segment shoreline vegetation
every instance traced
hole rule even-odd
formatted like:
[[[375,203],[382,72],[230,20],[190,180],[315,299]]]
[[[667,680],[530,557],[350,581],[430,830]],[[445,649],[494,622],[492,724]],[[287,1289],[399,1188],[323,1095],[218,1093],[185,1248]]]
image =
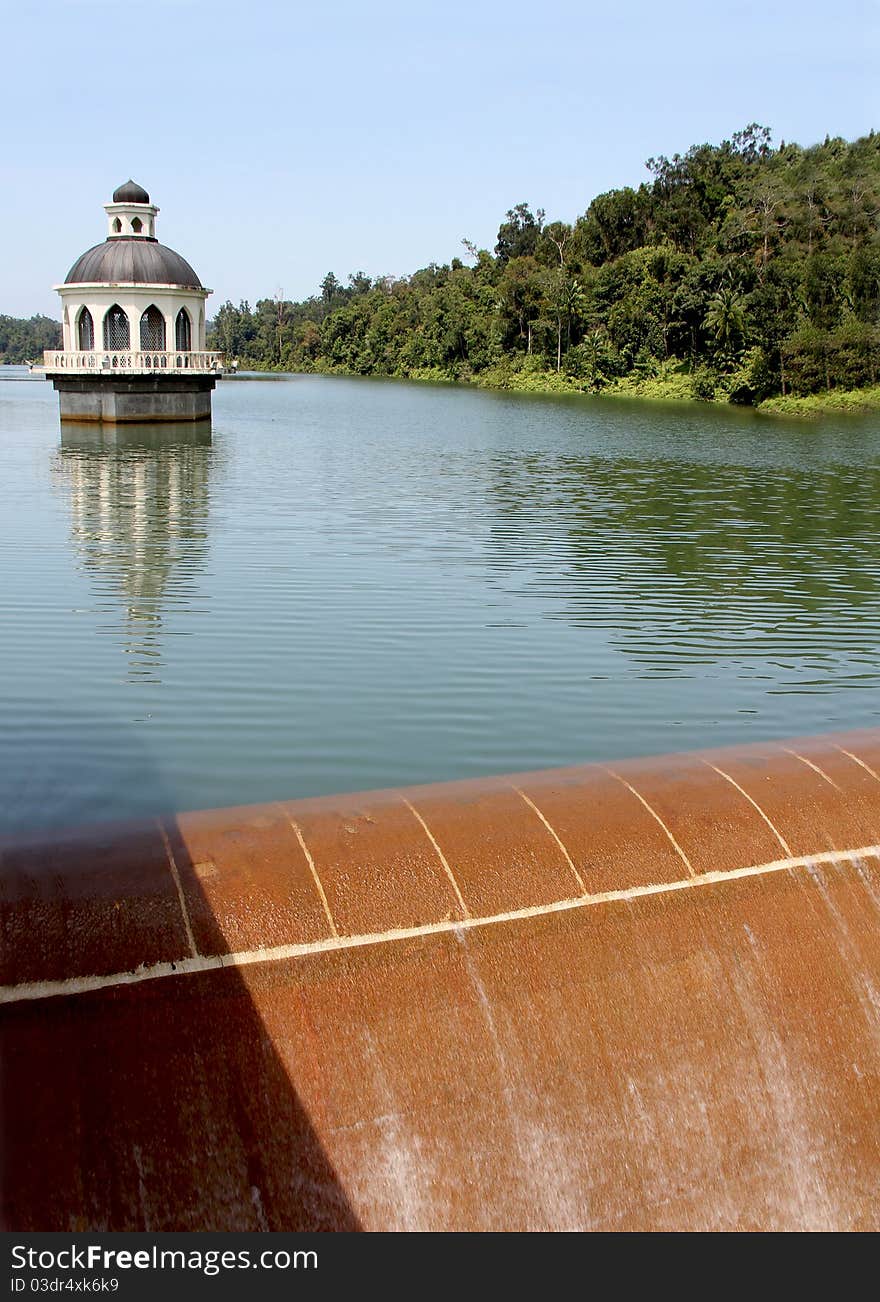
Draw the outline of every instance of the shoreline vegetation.
[[[468,379],[454,377],[442,371],[424,368],[406,375],[375,375],[372,377],[418,383],[464,385],[502,392],[551,396],[558,395],[683,404],[723,405],[731,401],[726,397],[699,398],[694,394],[689,374],[671,372],[647,379],[624,377],[615,384],[599,390],[585,387],[566,376],[544,371],[488,371]],[[868,415],[880,411],[880,385],[850,390],[832,390],[806,396],[789,395],[772,397],[755,404],[739,404],[763,414],[814,420],[832,414]],[[344,369],[311,369],[307,371],[290,371],[275,365],[249,368],[252,373],[281,378],[285,375],[320,374],[366,378],[359,373]],[[18,366],[24,363],[2,360],[0,366]]]
[[[844,414],[864,415],[880,411],[880,385],[853,390],[836,390],[802,397],[792,396],[770,398],[759,404],[758,410],[764,413],[814,419],[829,414]]]
[[[671,370],[651,378],[626,377],[600,390],[591,389],[553,373],[519,373],[487,372],[474,378],[473,383],[482,388],[519,393],[558,394],[658,402],[730,404],[729,396],[721,394],[708,399],[694,395],[690,375],[680,370]],[[844,413],[862,415],[880,411],[880,385],[850,390],[832,390],[801,397],[793,395],[771,397],[757,403],[740,404],[765,414],[817,419],[823,415]],[[409,380],[456,383],[448,376],[427,372],[410,375]]]
[[[426,368],[406,375],[375,377],[438,384],[467,384],[489,390],[540,395],[561,395],[683,404],[724,405],[732,401],[724,394],[702,399],[694,394],[690,375],[680,370],[670,370],[650,378],[624,377],[612,385],[599,389],[588,388],[566,376],[544,371],[487,371],[467,379],[457,378],[441,371]],[[824,415],[845,413],[862,416],[880,410],[880,385],[849,390],[832,390],[801,397],[794,395],[778,396],[755,403],[736,404],[765,414],[816,419]],[[346,370],[314,370],[288,374],[325,374],[356,377],[358,373]],[[279,373],[277,368],[269,368],[265,373]]]
[[[596,196],[574,223],[547,219],[544,211],[521,202],[507,212],[491,252],[463,238],[462,255],[404,276],[349,275],[345,284],[329,271],[315,294],[299,302],[275,298],[222,304],[209,325],[209,343],[245,370],[339,374],[460,382],[515,392],[596,394],[657,400],[729,402],[774,414],[817,416],[826,411],[877,411],[880,388],[880,133],[851,141],[830,137],[811,147],[772,141],[770,129],[753,123],[720,144],[693,145],[685,154],[648,159],[649,181]],[[57,344],[58,325],[38,316],[27,322],[0,316],[0,362],[23,360]]]

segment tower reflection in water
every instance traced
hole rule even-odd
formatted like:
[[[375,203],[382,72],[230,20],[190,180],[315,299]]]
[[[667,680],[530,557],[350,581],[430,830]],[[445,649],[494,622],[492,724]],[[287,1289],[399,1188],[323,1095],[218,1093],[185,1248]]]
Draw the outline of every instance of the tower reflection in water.
[[[175,611],[190,613],[197,596],[199,574],[204,569],[208,544],[209,481],[213,454],[210,422],[118,425],[62,424],[60,464],[69,492],[72,540],[91,579],[100,608],[113,617],[112,631],[118,634],[127,659],[127,671],[130,678],[160,682],[162,642],[173,630],[168,626]]]

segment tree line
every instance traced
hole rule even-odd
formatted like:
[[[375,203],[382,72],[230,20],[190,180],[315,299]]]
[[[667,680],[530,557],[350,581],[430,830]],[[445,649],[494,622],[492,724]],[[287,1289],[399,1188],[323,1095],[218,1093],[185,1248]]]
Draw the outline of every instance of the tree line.
[[[42,360],[43,349],[60,349],[62,342],[61,324],[43,315],[36,315],[29,319],[20,319],[0,314],[0,364],[21,364],[29,360]]]
[[[692,396],[754,403],[775,394],[804,395],[876,384],[880,367],[880,134],[849,141],[834,137],[810,148],[772,140],[770,129],[753,123],[720,143],[647,160],[649,181],[598,195],[574,223],[547,219],[545,211],[520,202],[505,215],[492,252],[463,239],[462,255],[403,277],[326,274],[316,294],[300,302],[271,298],[221,306],[209,327],[209,343],[248,368],[454,379],[521,387],[555,384],[594,391],[658,377],[674,377]],[[20,362],[60,343],[60,326],[43,316],[24,321],[0,316],[0,360]]]
[[[807,149],[792,143],[772,144],[770,129],[753,123],[720,144],[696,145],[683,154],[648,159],[649,181],[598,195],[574,223],[548,219],[544,210],[520,202],[505,215],[492,252],[463,239],[463,255],[405,276],[372,278],[358,271],[344,283],[328,272],[316,294],[298,303],[277,298],[220,307],[211,326],[211,342],[245,367],[476,380],[503,384],[546,374],[579,389],[600,390],[632,378],[680,374],[694,396],[752,403],[778,393],[804,394],[876,383],[880,364],[880,134],[849,142],[835,137]]]

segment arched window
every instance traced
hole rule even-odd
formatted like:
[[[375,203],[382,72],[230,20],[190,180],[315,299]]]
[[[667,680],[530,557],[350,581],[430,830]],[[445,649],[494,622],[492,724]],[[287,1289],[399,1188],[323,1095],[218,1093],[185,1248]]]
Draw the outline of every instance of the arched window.
[[[94,347],[94,324],[92,316],[88,308],[83,307],[79,314],[77,322],[77,346],[80,351],[92,351]]]
[[[166,346],[165,337],[165,321],[163,315],[155,305],[150,305],[143,313],[140,319],[140,347],[142,351],[164,351]]]
[[[128,350],[130,346],[130,333],[128,317],[124,310],[118,305],[114,304],[105,315],[103,323],[103,331],[104,347],[109,350]]]
[[[191,321],[186,309],[181,308],[176,317],[175,332],[176,350],[180,352],[189,352],[192,347],[192,340]]]
[[[142,230],[142,222],[140,218],[136,216],[131,221],[131,229],[136,234],[140,234]]]
[[[117,217],[113,223],[113,227],[114,233],[121,233],[122,229],[122,224],[121,219]]]

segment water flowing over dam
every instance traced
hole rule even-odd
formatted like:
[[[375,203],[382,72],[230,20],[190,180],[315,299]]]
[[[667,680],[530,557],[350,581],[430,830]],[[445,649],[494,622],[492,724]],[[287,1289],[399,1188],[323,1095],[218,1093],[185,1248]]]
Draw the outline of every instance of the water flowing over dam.
[[[5,1226],[11,1229],[878,1229],[880,1142],[877,1083],[880,1055],[880,731],[869,731],[436,785],[169,816],[8,843],[2,848],[2,1090]]]

